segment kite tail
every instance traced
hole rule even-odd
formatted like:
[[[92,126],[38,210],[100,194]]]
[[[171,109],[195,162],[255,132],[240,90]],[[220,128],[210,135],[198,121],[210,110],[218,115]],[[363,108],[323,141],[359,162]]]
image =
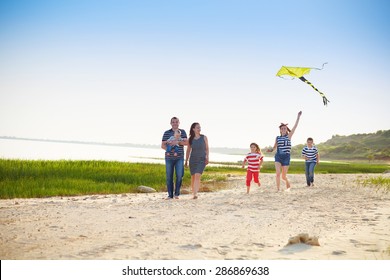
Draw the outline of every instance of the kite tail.
[[[330,102],[322,92],[321,92],[316,88],[307,80],[302,76],[303,77],[299,77],[299,79],[309,85],[320,94],[323,99],[323,102],[326,107],[327,105],[327,103]]]

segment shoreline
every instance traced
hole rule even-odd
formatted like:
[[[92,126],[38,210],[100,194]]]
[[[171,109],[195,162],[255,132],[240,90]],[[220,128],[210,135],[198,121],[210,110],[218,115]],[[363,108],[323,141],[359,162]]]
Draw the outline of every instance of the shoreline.
[[[276,192],[273,174],[260,174],[262,188],[252,183],[250,195],[246,195],[245,178],[231,180],[228,188],[220,191],[200,193],[197,200],[191,199],[191,195],[181,195],[179,200],[164,200],[167,193],[107,195],[0,200],[0,258],[13,260],[30,259],[71,259],[75,260],[86,259],[90,260],[105,259],[161,260],[193,259],[204,260],[248,260],[253,259],[276,260],[340,260],[344,259],[363,260],[390,260],[390,194],[373,188],[357,186],[355,180],[369,177],[374,174],[319,174],[315,176],[315,188],[306,187],[304,175],[298,174],[287,175],[293,188],[288,192]],[[304,244],[285,246],[290,238],[302,233],[318,237],[320,246],[311,246]]]

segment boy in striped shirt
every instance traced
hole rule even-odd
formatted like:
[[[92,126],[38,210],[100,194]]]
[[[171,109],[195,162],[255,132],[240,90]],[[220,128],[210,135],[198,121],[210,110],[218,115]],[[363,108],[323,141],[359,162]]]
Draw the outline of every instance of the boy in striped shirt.
[[[247,154],[247,155],[244,159],[242,166],[242,168],[245,168],[245,163],[248,162],[247,174],[246,178],[247,194],[249,194],[250,187],[252,178],[253,177],[255,184],[256,182],[260,188],[261,184],[259,180],[259,174],[261,166],[263,162],[263,156],[259,147],[256,143],[252,143],[251,142],[250,147],[251,152]]]
[[[318,149],[313,144],[313,138],[308,137],[307,141],[307,145],[302,149],[302,156],[305,160],[305,170],[307,185],[308,187],[313,186],[314,186],[314,171],[315,167],[319,162],[319,156]]]

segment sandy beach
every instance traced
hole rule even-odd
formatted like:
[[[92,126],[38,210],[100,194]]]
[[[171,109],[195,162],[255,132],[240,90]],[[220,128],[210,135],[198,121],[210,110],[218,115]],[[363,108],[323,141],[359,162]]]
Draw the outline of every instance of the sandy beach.
[[[168,260],[178,259],[219,260],[246,260],[253,259],[276,260],[300,259],[317,260],[339,260],[343,259],[360,260],[390,260],[390,194],[373,188],[358,186],[355,180],[377,175],[367,174],[339,175],[329,174],[316,176],[315,188],[306,187],[304,175],[289,175],[292,186],[291,191],[275,192],[274,174],[261,174],[262,188],[252,185],[250,195],[246,194],[244,177],[232,178],[226,190],[200,193],[199,199],[193,200],[190,195],[183,195],[177,200],[164,200],[166,193],[108,195],[97,195],[73,197],[57,197],[38,199],[16,199],[0,201],[0,259],[18,260],[25,259],[69,259],[73,260],[82,259],[95,260],[99,259]],[[285,246],[290,238],[304,232],[318,238],[320,246],[301,244]]]

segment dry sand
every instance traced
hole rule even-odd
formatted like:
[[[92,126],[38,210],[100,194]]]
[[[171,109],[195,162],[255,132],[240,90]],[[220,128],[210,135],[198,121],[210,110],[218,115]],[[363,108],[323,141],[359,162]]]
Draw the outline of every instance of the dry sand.
[[[356,180],[375,175],[316,175],[316,187],[307,189],[303,175],[289,175],[292,186],[292,191],[275,193],[274,174],[261,174],[262,189],[252,184],[251,192],[247,196],[244,177],[231,180],[229,189],[216,192],[201,193],[198,200],[191,199],[191,195],[182,195],[179,200],[164,200],[166,193],[80,196],[76,197],[58,197],[39,199],[16,199],[0,201],[0,259],[142,259],[197,259],[201,260],[250,259],[278,260],[293,259],[325,260],[356,259],[362,260],[375,259],[390,260],[390,194],[371,188],[357,186]],[[319,237],[320,246],[311,246],[304,244],[285,246],[290,237],[302,233]]]

